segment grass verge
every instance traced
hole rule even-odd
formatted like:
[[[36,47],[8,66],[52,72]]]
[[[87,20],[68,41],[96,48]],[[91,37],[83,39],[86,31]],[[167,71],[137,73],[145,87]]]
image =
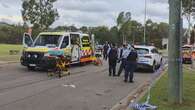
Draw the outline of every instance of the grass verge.
[[[21,54],[20,53],[17,55],[10,55],[9,52],[11,50],[19,50],[21,53],[22,47],[22,45],[18,45],[6,44],[0,44],[0,61],[19,61],[19,59]]]
[[[183,90],[183,96],[184,94],[183,100],[183,104],[179,105],[172,105],[168,103],[168,87],[167,89],[168,83],[168,75],[167,73],[163,76],[161,78],[155,85],[151,90],[151,96],[150,103],[154,105],[158,106],[158,110],[195,110],[195,72],[191,70],[185,69],[183,75],[184,73]],[[141,102],[145,102],[146,98],[146,94],[140,101]]]

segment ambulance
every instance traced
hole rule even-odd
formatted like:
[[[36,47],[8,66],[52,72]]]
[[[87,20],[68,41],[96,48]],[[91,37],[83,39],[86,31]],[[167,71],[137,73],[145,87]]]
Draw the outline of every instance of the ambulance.
[[[82,64],[84,63],[93,61],[94,57],[93,58],[94,48],[94,35],[90,36],[87,34],[86,34],[79,32],[43,32],[39,34],[34,41],[33,41],[31,36],[27,33],[24,33],[23,38],[23,46],[24,46],[21,58],[20,59],[21,64],[29,69],[34,69],[38,67],[43,68],[51,64],[52,64],[53,60],[50,59],[53,57],[50,57],[49,51],[53,49],[59,50],[63,50],[65,58],[66,57],[70,57],[71,63],[72,64],[76,63],[80,63]]]
[[[190,63],[188,64],[192,63],[192,50],[193,46],[191,45],[185,45],[183,46],[182,47],[182,61],[185,65],[185,63]]]

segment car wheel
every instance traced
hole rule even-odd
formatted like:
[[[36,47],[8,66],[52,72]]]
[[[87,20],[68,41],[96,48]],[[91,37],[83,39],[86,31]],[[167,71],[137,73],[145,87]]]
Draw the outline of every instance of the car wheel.
[[[160,63],[160,67],[163,63],[163,59],[161,57]]]
[[[154,62],[151,68],[151,71],[154,72],[156,71],[156,63]]]

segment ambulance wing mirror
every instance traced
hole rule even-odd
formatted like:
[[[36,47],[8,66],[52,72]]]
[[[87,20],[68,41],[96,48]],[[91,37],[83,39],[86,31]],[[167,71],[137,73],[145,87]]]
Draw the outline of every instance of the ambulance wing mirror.
[[[23,46],[26,47],[31,47],[33,45],[33,41],[31,35],[27,33],[24,33],[23,38]]]

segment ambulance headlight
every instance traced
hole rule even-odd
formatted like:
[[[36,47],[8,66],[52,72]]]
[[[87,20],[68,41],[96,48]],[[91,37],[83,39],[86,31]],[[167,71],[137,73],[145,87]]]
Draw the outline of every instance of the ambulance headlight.
[[[29,58],[32,56],[29,54],[26,56]]]
[[[51,55],[49,53],[45,53],[45,54],[43,55],[47,57]]]

